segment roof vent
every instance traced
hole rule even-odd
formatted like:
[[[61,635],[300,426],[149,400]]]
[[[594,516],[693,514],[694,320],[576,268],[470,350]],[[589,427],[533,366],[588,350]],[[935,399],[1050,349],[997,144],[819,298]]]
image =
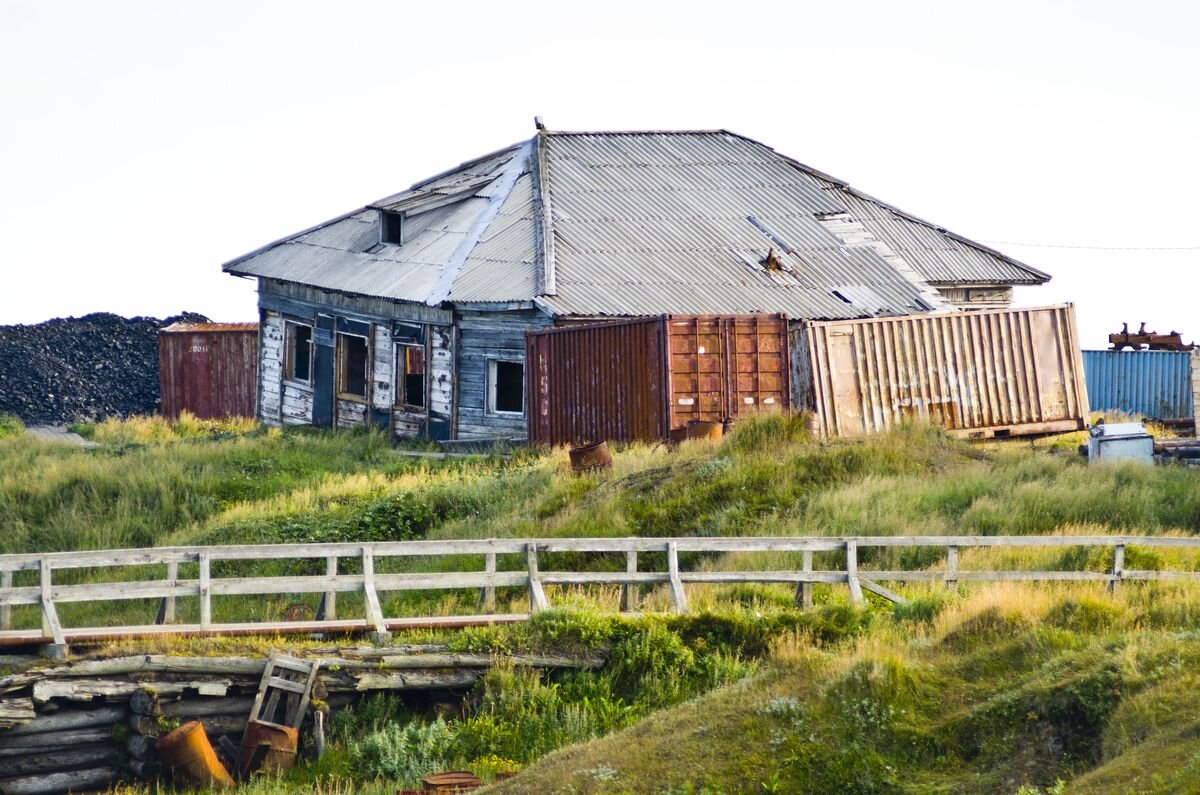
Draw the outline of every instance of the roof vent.
[[[534,118],[535,128],[540,131],[542,131],[546,129],[542,116],[535,116]]]

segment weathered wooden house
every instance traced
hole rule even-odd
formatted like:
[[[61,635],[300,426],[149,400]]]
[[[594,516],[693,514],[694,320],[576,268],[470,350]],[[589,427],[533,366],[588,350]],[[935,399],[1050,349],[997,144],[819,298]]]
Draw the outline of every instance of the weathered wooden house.
[[[224,271],[259,281],[260,351],[258,414],[265,423],[344,427],[373,422],[397,435],[438,439],[524,436],[526,432],[525,331],[557,325],[663,314],[783,313],[791,320],[873,317],[1008,303],[1013,285],[1045,283],[1048,275],[878,201],[748,138],[725,131],[572,133],[541,130],[531,139],[478,158],[388,197],[225,263]]]

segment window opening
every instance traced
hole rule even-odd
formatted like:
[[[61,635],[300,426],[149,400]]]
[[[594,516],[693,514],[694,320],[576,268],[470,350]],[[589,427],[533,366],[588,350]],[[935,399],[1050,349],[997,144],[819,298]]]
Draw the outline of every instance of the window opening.
[[[354,335],[339,333],[337,337],[339,366],[338,371],[338,391],[341,396],[351,398],[365,398],[367,387],[368,344],[366,338]]]
[[[287,321],[286,326],[285,363],[285,377],[290,380],[306,382],[311,382],[312,340],[312,326]]]
[[[400,404],[415,408],[425,408],[426,376],[425,349],[423,344],[399,344],[397,348],[398,375],[397,398]]]
[[[402,245],[404,242],[404,217],[403,213],[399,213],[386,211],[381,211],[381,242]]]
[[[522,414],[524,410],[524,362],[507,360],[490,360],[489,365],[490,387],[489,392],[492,412],[502,414]]]

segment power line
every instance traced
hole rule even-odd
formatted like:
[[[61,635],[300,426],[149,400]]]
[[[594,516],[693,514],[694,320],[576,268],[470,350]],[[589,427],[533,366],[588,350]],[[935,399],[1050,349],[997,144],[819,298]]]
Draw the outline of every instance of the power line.
[[[985,240],[980,242],[990,245],[999,245],[1046,248],[1084,250],[1119,251],[1200,251],[1200,246],[1132,247],[1102,246],[1035,243],[1008,241],[993,241]]]

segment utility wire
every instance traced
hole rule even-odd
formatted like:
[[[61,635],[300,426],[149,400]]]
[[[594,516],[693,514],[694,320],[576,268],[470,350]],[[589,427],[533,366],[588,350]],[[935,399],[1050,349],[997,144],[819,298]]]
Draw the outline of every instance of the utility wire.
[[[1124,247],[1054,244],[1017,242],[1011,241],[996,241],[984,240],[980,242],[990,245],[999,245],[1046,248],[1084,250],[1121,251],[1200,251],[1200,246],[1150,247]]]

